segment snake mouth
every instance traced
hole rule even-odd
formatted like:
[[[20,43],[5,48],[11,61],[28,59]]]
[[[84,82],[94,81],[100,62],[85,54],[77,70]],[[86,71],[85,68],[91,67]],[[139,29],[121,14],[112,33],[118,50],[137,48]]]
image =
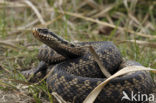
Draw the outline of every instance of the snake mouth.
[[[51,40],[55,40],[57,39],[53,37],[55,36],[52,36],[50,32],[49,33],[48,29],[46,29],[34,28],[33,30],[33,34],[36,38],[42,42],[46,42],[45,41],[49,40],[53,41]]]

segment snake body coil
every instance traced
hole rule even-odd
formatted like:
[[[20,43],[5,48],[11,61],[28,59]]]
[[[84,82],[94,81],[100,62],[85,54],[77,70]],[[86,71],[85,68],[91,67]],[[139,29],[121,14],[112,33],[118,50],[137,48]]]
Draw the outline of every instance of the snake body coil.
[[[53,68],[53,72],[51,74],[47,79],[47,83],[50,88],[52,91],[57,93],[65,100],[70,102],[81,103],[92,90],[99,84],[105,80],[105,75],[104,77],[102,73],[98,66],[93,57],[90,53],[88,49],[84,48],[81,48],[81,46],[85,46],[92,45],[106,69],[112,74],[113,74],[119,70],[120,68],[131,65],[141,65],[138,63],[133,61],[129,61],[123,62],[120,52],[112,42],[92,42],[72,43],[68,42],[51,32],[46,29],[34,29],[33,34],[36,38],[48,46],[41,47],[39,54],[39,58],[40,60],[45,62],[48,68],[48,65],[55,64]],[[150,94],[152,91],[153,84],[154,84],[149,73],[144,71],[138,71],[140,72],[135,72],[124,75],[110,81],[103,89],[95,101],[95,103],[136,103],[134,101],[130,101],[125,99],[121,100],[123,96],[123,91],[127,93],[128,96],[131,96],[131,91],[135,94],[139,93],[142,94]],[[39,69],[36,70],[39,71]],[[122,63],[122,67],[121,66]]]

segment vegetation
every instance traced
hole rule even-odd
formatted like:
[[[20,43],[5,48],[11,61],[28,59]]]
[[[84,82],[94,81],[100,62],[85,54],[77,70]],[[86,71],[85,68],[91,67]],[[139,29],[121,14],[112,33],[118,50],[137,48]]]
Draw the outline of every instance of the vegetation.
[[[38,50],[42,44],[33,37],[32,32],[32,27],[39,27],[48,28],[52,31],[56,33],[66,39],[70,41],[113,41],[117,46],[120,50],[124,58],[136,61],[147,67],[156,68],[156,5],[156,1],[152,0],[97,0],[29,0],[0,0],[0,101],[3,102],[15,101],[16,102],[33,102],[37,103],[44,102],[48,103],[53,101],[52,97],[48,91],[46,83],[40,83],[40,85],[28,85],[27,81],[20,73],[20,71],[33,68],[38,65],[36,64],[39,62],[37,58]],[[152,73],[154,81],[156,78]]]

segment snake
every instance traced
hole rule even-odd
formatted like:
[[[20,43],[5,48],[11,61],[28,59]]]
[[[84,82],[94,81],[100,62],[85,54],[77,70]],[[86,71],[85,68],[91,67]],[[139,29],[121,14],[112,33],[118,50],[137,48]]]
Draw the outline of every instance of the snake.
[[[97,63],[87,47],[88,46],[92,46],[99,58],[103,65],[107,70],[112,75],[121,69],[128,66],[142,66],[141,64],[135,61],[129,60],[124,60],[120,52],[116,46],[110,41],[104,41],[82,42],[70,42],[64,39],[56,34],[45,28],[36,28],[32,30],[35,38],[45,44],[40,48],[39,52],[38,57],[40,61],[37,68],[33,70],[24,71],[25,74],[34,73],[32,74],[37,74],[37,73],[48,69],[49,68],[53,70],[47,78],[46,82],[50,91],[55,92],[59,95],[66,101],[74,103],[82,103],[87,96],[92,90],[106,79]],[[94,102],[95,103],[140,103],[137,101],[131,101],[127,99],[121,99],[124,95],[123,92],[127,94],[130,98],[132,91],[134,95],[135,94],[145,94],[149,95],[152,91],[153,86],[154,88],[154,83],[149,72],[145,71],[136,71],[138,72],[133,72],[123,75],[111,80],[102,90]]]

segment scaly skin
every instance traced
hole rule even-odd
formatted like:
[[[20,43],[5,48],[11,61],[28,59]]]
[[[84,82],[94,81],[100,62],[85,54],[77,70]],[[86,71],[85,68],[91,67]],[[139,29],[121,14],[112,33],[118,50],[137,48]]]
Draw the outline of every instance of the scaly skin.
[[[50,47],[46,47],[42,48],[39,54],[40,60],[42,60],[48,64],[49,65],[53,63],[57,58],[58,62],[54,65],[53,70],[51,74],[47,79],[47,83],[50,88],[53,92],[57,92],[62,98],[69,102],[82,103],[82,102],[91,91],[100,83],[106,79],[105,77],[99,68],[93,57],[90,53],[87,48],[83,48],[80,46],[85,46],[92,45],[106,69],[112,74],[116,72],[120,69],[119,66],[123,68],[124,67],[129,66],[138,65],[142,66],[140,64],[134,61],[129,61],[123,62],[120,52],[112,42],[91,42],[75,43],[71,43],[61,38],[47,29],[34,29],[33,34],[37,39],[45,44]],[[95,103],[136,103],[133,101],[124,100],[120,101],[123,95],[123,91],[125,91],[126,92],[128,96],[130,96],[132,91],[135,93],[145,94],[149,94],[152,93],[152,89],[154,85],[154,82],[153,82],[149,73],[144,71],[141,71],[137,72],[129,73],[125,75],[124,75],[112,80],[105,86],[100,94],[96,100]],[[61,58],[61,61],[59,61],[59,58]],[[48,52],[46,51],[52,51],[50,52],[46,53]],[[38,68],[37,71],[39,71]]]

